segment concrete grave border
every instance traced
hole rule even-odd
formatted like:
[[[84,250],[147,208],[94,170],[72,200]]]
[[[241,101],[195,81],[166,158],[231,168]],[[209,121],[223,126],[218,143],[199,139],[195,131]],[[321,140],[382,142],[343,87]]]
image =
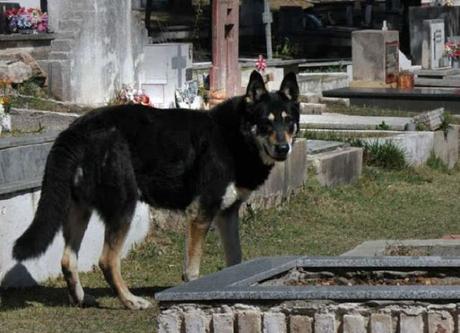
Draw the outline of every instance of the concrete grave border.
[[[295,257],[269,257],[252,260],[246,262],[182,285],[157,293],[154,298],[161,302],[218,301],[224,301],[228,302],[246,300],[252,301],[269,300],[345,300],[349,301],[366,300],[444,300],[460,299],[460,286],[423,286],[418,285],[400,286],[286,286],[269,287],[255,286],[256,283],[278,275],[296,267],[320,268],[326,270],[330,268],[383,268],[395,270],[402,268],[424,269],[431,268],[451,268],[460,266],[460,257],[439,257],[435,256],[425,257]]]

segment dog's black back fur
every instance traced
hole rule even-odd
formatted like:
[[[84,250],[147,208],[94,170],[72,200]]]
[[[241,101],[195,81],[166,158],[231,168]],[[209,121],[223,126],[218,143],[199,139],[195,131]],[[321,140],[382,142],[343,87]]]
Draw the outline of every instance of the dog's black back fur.
[[[205,214],[212,218],[219,209],[227,185],[233,181],[238,188],[254,190],[266,180],[275,161],[267,163],[262,156],[260,143],[254,137],[271,134],[275,140],[277,126],[291,133],[297,131],[299,118],[297,101],[289,96],[290,87],[286,84],[285,91],[261,94],[258,90],[260,81],[253,87],[248,87],[248,95],[231,99],[221,104],[210,112],[205,112],[175,109],[161,110],[139,105],[110,106],[96,110],[78,119],[66,130],[59,135],[48,157],[38,210],[31,226],[16,242],[13,252],[14,257],[19,260],[35,257],[44,252],[58,230],[66,221],[71,200],[88,205],[100,214],[108,228],[115,227],[133,212],[137,201],[142,200],[153,206],[174,209],[184,209],[198,197]],[[269,113],[276,113],[271,124],[267,119]],[[283,109],[283,121],[278,121],[281,115]],[[287,112],[289,120],[284,121]]]

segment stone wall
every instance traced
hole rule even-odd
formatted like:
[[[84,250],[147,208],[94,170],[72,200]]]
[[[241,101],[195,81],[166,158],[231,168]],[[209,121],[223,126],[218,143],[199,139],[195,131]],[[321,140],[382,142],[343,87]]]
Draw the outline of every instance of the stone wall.
[[[263,333],[387,333],[457,333],[460,320],[458,303],[431,304],[411,301],[402,302],[388,301],[384,302],[374,301],[363,303],[337,303],[324,301],[291,301],[273,305],[248,304],[212,305],[181,304],[172,306],[162,311],[158,319],[158,333],[197,333],[201,332],[222,333]]]
[[[52,51],[49,59],[51,64],[50,83],[53,94],[59,99],[84,104],[96,105],[106,102],[114,95],[115,90],[120,88],[123,83],[132,85],[139,82],[140,67],[143,60],[143,46],[148,38],[141,18],[132,9],[130,0],[119,0],[115,6],[113,1],[107,0],[81,0],[77,1],[69,0],[49,0],[50,25],[52,29],[60,35],[52,44]]]

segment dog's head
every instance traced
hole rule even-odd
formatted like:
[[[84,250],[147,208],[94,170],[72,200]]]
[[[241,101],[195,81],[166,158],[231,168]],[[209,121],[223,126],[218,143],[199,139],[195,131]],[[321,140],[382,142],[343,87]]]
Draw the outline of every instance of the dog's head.
[[[244,123],[243,130],[246,136],[250,137],[256,144],[259,150],[260,155],[265,164],[272,164],[276,161],[282,161],[286,160],[290,152],[299,128],[299,101],[298,103],[299,89],[295,73],[288,73],[283,80],[278,92],[268,92],[263,81],[262,77],[258,72],[254,71],[251,75],[245,96],[246,110],[243,120]]]

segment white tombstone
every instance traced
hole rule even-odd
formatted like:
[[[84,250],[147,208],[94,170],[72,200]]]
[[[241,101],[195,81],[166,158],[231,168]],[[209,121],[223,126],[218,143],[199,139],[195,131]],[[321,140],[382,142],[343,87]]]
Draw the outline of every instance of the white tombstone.
[[[424,20],[424,36],[422,46],[422,69],[436,69],[442,67],[444,53],[445,43],[445,24],[443,19],[435,19],[431,20]]]
[[[192,68],[192,43],[166,43],[162,44],[149,44],[144,47],[144,63],[142,72],[141,87],[150,98],[153,105],[160,108],[170,108],[175,106],[175,93],[176,89],[183,89],[186,81],[191,80]]]

